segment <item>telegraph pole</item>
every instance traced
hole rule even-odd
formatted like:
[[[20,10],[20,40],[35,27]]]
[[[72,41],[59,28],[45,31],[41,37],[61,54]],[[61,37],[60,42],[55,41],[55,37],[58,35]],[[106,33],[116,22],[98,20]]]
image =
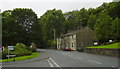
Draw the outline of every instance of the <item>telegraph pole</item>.
[[[53,29],[54,33],[54,47],[55,45],[55,36],[56,38],[55,34],[55,32],[56,34],[55,29]]]

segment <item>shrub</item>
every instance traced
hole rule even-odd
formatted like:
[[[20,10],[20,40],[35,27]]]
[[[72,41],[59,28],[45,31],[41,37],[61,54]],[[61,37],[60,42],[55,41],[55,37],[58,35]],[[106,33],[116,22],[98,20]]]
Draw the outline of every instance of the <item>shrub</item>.
[[[28,47],[22,43],[17,43],[14,49],[14,53],[16,56],[20,56],[29,55],[33,53],[29,50],[29,47]]]
[[[7,58],[8,50],[6,47],[4,51],[2,51],[2,59],[6,59]]]

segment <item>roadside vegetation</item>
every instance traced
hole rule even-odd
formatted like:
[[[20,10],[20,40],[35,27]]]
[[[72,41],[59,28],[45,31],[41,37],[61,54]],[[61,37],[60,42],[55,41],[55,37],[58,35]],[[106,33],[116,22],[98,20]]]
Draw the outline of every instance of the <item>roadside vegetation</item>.
[[[15,57],[15,58],[5,59],[0,60],[0,62],[5,62],[10,61],[14,61],[14,59],[16,60],[15,61],[25,60],[34,58],[38,56],[38,52],[34,52],[30,55],[24,56]]]
[[[88,48],[102,48],[115,49],[120,49],[120,41],[119,43],[115,43],[107,45],[96,46],[90,47],[85,47]]]
[[[30,47],[25,45],[26,44],[21,43],[17,43],[14,47],[14,50],[10,51],[9,50],[9,55],[15,55],[15,59],[16,61],[30,59],[38,56],[37,48],[34,46]],[[8,47],[5,47],[2,51],[2,60],[0,60],[0,61],[4,62],[7,61],[7,60],[8,56],[7,58],[8,52]],[[8,61],[13,61],[13,58],[10,58]]]

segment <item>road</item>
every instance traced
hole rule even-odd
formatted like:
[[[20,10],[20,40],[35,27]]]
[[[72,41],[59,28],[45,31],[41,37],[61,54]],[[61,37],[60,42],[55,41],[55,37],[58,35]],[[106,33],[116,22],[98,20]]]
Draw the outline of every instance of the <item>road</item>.
[[[44,49],[40,49],[37,51],[42,51],[42,53],[40,53],[39,57],[29,60],[19,61],[15,62],[7,63],[4,64],[3,62],[3,67],[56,67],[60,68],[65,67],[114,67],[112,68],[118,67],[118,58],[114,57],[99,55],[92,54],[88,53],[73,51],[68,51],[54,50]]]

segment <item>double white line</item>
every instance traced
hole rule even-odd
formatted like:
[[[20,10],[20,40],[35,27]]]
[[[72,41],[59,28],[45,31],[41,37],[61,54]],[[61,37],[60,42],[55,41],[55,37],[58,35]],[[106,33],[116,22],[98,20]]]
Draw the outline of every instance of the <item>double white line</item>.
[[[57,67],[61,69],[63,69],[51,58],[47,59],[47,60],[50,65],[50,67]]]

